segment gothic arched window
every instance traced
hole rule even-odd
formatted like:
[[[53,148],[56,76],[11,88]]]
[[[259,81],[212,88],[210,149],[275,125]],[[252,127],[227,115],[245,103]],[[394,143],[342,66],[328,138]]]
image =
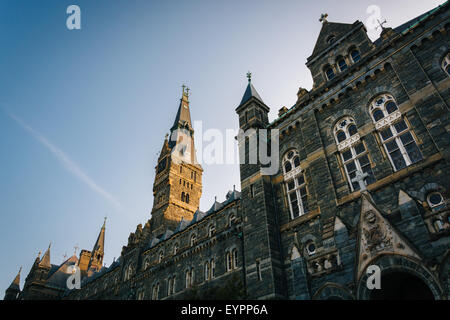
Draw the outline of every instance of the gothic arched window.
[[[392,95],[388,94],[382,94],[373,100],[370,105],[369,110],[376,128],[395,171],[397,171],[405,167],[422,160],[422,155],[418,147],[412,131],[407,124],[406,117],[402,115]]]
[[[195,233],[191,235],[190,242],[190,246],[194,246],[196,244],[197,238],[196,234]]]
[[[160,263],[164,258],[164,251],[161,250],[159,254],[158,263]]]
[[[348,181],[352,191],[359,190],[360,187],[358,182],[352,182],[352,179],[356,177],[356,172],[360,171],[369,175],[365,181],[366,185],[374,182],[375,180],[372,170],[368,152],[364,144],[360,139],[355,121],[350,117],[344,117],[336,123],[334,130],[335,138]]]
[[[335,74],[333,68],[330,66],[326,66],[328,67],[325,67],[324,71],[328,80],[332,80],[335,76]]]
[[[343,57],[339,57],[341,58],[338,58],[337,62],[339,69],[341,72],[345,71],[348,67],[346,62],[344,58]]]
[[[181,194],[181,201],[185,202],[185,194],[183,191]]]
[[[153,286],[152,295],[152,300],[158,300],[159,296],[159,291],[160,287],[159,282]]]
[[[356,49],[353,49],[350,51],[350,55],[354,63],[358,62],[361,58],[360,56],[360,52]]]
[[[186,194],[185,201],[185,202],[189,204],[189,194]]]
[[[211,275],[210,264],[207,260],[207,262],[205,262],[204,269],[205,275],[204,273],[205,281],[207,281],[211,279]]]
[[[286,187],[291,218],[294,219],[302,215],[308,211],[307,200],[307,190],[304,176],[300,166],[300,159],[299,154],[297,150],[289,150],[285,155],[282,162],[283,166],[284,179]]]
[[[446,72],[447,76],[450,76],[450,53],[447,53],[447,54],[442,61],[442,69]]]

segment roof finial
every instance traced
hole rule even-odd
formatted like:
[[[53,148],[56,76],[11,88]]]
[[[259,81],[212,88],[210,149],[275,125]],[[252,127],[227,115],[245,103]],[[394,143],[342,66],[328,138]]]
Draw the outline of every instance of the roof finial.
[[[321,13],[321,16],[319,20],[321,22],[324,24],[324,23],[328,22],[327,19],[328,15],[327,13],[323,13],[322,15]]]
[[[383,25],[384,24],[388,23],[387,22],[385,18],[383,21],[380,21],[378,18],[377,21],[379,25],[376,27],[377,29],[380,28],[383,30],[385,29]]]
[[[185,94],[185,90],[186,86],[184,83],[182,86],[182,94],[184,95]]]
[[[252,74],[249,70],[246,75],[248,79],[249,84],[251,81]]]

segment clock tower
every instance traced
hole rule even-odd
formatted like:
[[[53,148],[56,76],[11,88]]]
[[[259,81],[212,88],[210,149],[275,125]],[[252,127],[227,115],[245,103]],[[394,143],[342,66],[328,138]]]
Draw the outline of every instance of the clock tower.
[[[158,160],[156,167],[155,180],[153,186],[154,203],[151,213],[152,217],[150,222],[152,235],[158,237],[162,235],[168,229],[174,230],[182,219],[188,221],[192,219],[195,212],[199,208],[199,204],[202,191],[202,175],[203,169],[197,162],[194,141],[194,131],[191,123],[189,101],[189,89],[183,86],[183,90],[182,95],[175,120],[170,130],[170,135],[166,135]]]

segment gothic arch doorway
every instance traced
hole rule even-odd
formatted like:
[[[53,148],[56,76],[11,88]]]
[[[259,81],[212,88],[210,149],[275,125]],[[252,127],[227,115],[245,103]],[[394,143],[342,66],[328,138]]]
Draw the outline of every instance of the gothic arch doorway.
[[[385,274],[381,276],[381,289],[377,290],[371,290],[370,296],[370,300],[434,300],[434,296],[432,292],[425,282],[418,277],[409,273],[396,271]]]
[[[379,267],[380,271],[381,289],[369,289],[368,283],[369,273],[364,271],[358,282],[356,295],[358,300],[431,300],[435,299],[438,300],[442,299],[443,290],[438,281],[433,275],[429,269],[420,261],[394,254],[383,254],[370,261],[369,265],[375,265]]]

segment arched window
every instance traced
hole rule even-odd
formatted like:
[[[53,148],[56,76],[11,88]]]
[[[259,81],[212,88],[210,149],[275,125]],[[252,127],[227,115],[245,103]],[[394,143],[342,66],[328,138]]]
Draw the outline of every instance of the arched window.
[[[447,53],[447,54],[442,61],[442,69],[446,72],[447,76],[450,76],[450,53]]]
[[[233,268],[237,268],[238,266],[238,252],[236,248],[232,250],[233,267]]]
[[[158,263],[160,263],[164,258],[164,252],[162,251],[161,250],[159,254]]]
[[[146,257],[144,263],[144,270],[146,270],[150,265],[150,258],[148,257]]]
[[[230,251],[227,251],[226,254],[226,267],[227,271],[231,271],[232,269],[232,256]]]
[[[174,247],[173,248],[173,255],[176,255],[178,251],[179,247],[178,243],[175,243]]]
[[[190,242],[190,246],[194,246],[196,243],[197,237],[195,233],[191,235]]]
[[[189,204],[189,194],[186,194],[185,202]]]
[[[335,76],[335,74],[333,68],[330,66],[326,66],[324,70],[327,78],[328,80],[332,80]]]
[[[209,228],[208,233],[209,237],[212,237],[214,235],[215,231],[215,227],[214,225],[210,225]]]
[[[159,286],[160,288],[159,282],[153,286],[152,293],[152,300],[158,300],[159,296]]]
[[[299,154],[297,150],[292,150],[287,152],[283,158],[284,179],[286,187],[291,218],[294,219],[302,215],[308,211],[307,200],[307,190],[304,176],[300,166],[300,161]]]
[[[168,281],[168,296],[169,296],[175,293],[175,276],[171,277],[170,277]]]
[[[356,49],[352,49],[350,52],[350,57],[351,55],[352,60],[355,64],[357,62],[361,59],[360,55],[360,52]]]
[[[186,270],[185,274],[186,282],[186,288],[189,288],[191,283],[190,274],[190,270]]]
[[[431,209],[434,211],[441,209],[444,206],[445,202],[443,197],[441,193],[437,192],[432,192],[427,195],[427,202]]]
[[[205,262],[204,269],[205,275],[204,273],[205,281],[207,281],[211,279],[211,275],[210,264],[207,260],[207,262]]]
[[[211,274],[211,278],[214,279],[215,277],[215,260],[213,259],[211,259],[210,264]]]
[[[358,133],[356,124],[353,118],[349,117],[344,117],[336,123],[334,130],[335,138],[348,181],[352,191],[359,190],[360,187],[358,182],[352,182],[352,179],[356,177],[356,172],[360,171],[369,175],[365,181],[366,185],[374,182],[375,180],[372,170],[368,152]]]
[[[236,220],[236,217],[234,213],[232,213],[231,215],[230,213],[229,220],[229,225],[231,228],[232,224],[233,226]]]
[[[339,57],[341,58],[338,58],[337,62],[339,69],[341,72],[345,71],[348,67],[346,62],[344,58],[343,57]]]
[[[335,40],[336,39],[334,35],[330,35],[327,39],[327,43],[330,44],[332,44]]]
[[[407,124],[406,117],[401,114],[392,95],[388,94],[383,94],[374,99],[370,105],[369,110],[372,116],[375,127],[378,131],[379,135],[395,171],[397,171],[418,161],[422,160],[422,155],[417,145],[412,131]]]

